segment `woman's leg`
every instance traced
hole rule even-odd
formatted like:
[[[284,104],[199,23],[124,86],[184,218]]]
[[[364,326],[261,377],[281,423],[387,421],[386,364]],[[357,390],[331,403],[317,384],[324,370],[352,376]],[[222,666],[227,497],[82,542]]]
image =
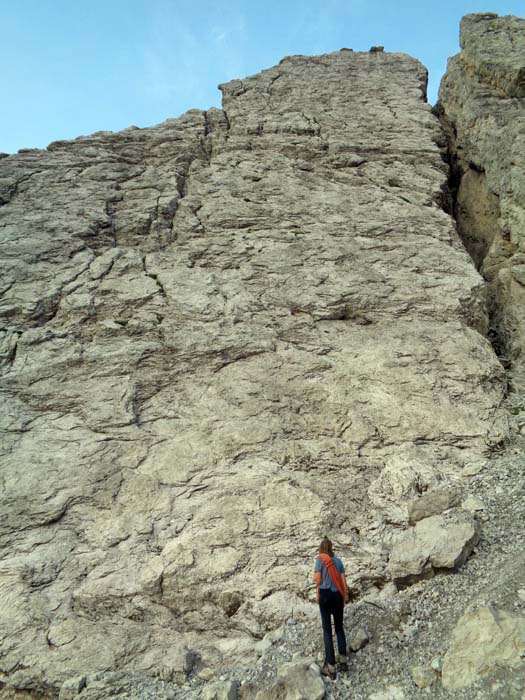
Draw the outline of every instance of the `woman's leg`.
[[[344,605],[342,596],[338,592],[334,601],[333,608],[334,624],[337,641],[338,651],[341,656],[346,656],[347,652],[346,640],[343,623]]]
[[[331,665],[335,665],[335,656],[333,642],[331,618],[332,607],[330,603],[329,591],[322,590],[321,588],[319,604],[323,631],[323,637],[325,652],[325,662]]]

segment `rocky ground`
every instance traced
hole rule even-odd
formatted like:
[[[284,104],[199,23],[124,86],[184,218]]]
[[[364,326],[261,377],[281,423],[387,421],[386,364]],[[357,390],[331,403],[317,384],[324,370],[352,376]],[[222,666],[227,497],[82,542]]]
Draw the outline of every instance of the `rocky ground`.
[[[486,463],[480,473],[469,478],[468,489],[469,495],[464,506],[476,510],[476,516],[482,524],[482,535],[474,554],[460,570],[453,574],[442,574],[396,593],[390,589],[354,602],[346,610],[346,628],[349,641],[364,627],[371,639],[362,649],[351,655],[350,674],[327,684],[329,697],[352,700],[365,700],[383,691],[385,698],[413,700],[426,697],[466,700],[481,698],[522,699],[525,695],[525,661],[513,672],[503,668],[487,681],[480,680],[466,690],[443,689],[439,674],[432,670],[432,662],[439,669],[448,649],[452,632],[465,611],[486,606],[505,609],[518,616],[525,616],[525,440],[518,436],[500,456]],[[272,652],[260,659],[260,668],[235,677],[240,681],[255,680],[271,684],[279,664],[289,660],[293,654],[306,654],[321,663],[320,628],[290,621],[283,634],[287,644],[280,640],[272,646]],[[417,667],[425,669],[432,680],[431,689],[417,689],[412,671]],[[482,648],[472,649],[473,657],[487,654]],[[487,666],[495,662],[488,651]],[[388,692],[389,687],[399,688],[400,693]]]
[[[481,525],[481,537],[472,556],[456,573],[440,574],[398,591],[390,584],[375,594],[359,597],[345,609],[345,626],[349,644],[359,649],[350,653],[349,674],[339,674],[335,681],[325,681],[326,698],[336,700],[419,700],[430,697],[445,700],[522,700],[525,696],[525,644],[522,650],[522,661],[513,669],[500,665],[502,649],[510,640],[503,638],[496,648],[480,644],[485,632],[494,635],[483,618],[476,625],[480,633],[464,641],[464,655],[453,669],[458,677],[467,677],[470,662],[492,670],[488,677],[479,677],[467,688],[443,688],[440,671],[450,662],[451,636],[465,628],[464,611],[490,610],[496,615],[504,611],[515,619],[525,619],[525,440],[518,432],[520,414],[514,422],[515,435],[498,456],[486,462],[477,474],[465,477],[463,508],[474,512]],[[320,623],[313,605],[314,618],[309,622],[290,616],[286,624],[267,634],[258,644],[259,661],[254,665],[215,672],[199,667],[198,661],[188,672],[187,679],[175,685],[138,674],[101,674],[87,677],[80,696],[85,700],[101,700],[106,697],[149,699],[177,698],[191,700],[200,696],[222,700],[256,697],[302,697],[306,700],[316,700],[319,689],[316,679],[323,660]],[[76,698],[77,678],[63,688],[61,698]],[[290,663],[302,669],[298,677],[284,673]],[[307,670],[310,663],[315,665],[316,672],[309,676]],[[287,681],[279,686],[279,673]]]

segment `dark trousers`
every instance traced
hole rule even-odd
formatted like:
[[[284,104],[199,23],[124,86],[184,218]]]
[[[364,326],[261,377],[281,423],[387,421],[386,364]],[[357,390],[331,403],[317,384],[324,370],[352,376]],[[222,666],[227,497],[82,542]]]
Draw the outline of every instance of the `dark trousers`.
[[[320,589],[320,594],[319,603],[323,632],[323,638],[325,650],[325,662],[332,665],[335,665],[335,658],[333,642],[331,617],[333,616],[339,654],[346,657],[346,640],[343,625],[343,615],[344,609],[343,598],[339,592],[335,592],[329,589]]]

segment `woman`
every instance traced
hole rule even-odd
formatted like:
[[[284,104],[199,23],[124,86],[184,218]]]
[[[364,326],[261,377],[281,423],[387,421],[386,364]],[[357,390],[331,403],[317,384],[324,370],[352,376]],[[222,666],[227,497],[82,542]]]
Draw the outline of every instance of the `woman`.
[[[347,661],[346,640],[343,625],[343,611],[348,592],[345,570],[342,561],[334,555],[331,541],[326,536],[320,544],[319,553],[315,561],[314,580],[317,590],[317,597],[319,604],[322,623],[325,652],[325,660],[321,673],[335,680],[336,674],[335,658],[333,642],[331,617],[333,616],[339,654],[340,670],[344,672],[348,670]]]

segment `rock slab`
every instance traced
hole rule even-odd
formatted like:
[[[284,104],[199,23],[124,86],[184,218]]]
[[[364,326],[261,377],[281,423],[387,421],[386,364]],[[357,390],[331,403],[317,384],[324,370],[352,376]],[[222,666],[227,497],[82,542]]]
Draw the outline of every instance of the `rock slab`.
[[[483,607],[465,613],[455,628],[449,648],[443,659],[442,676],[443,686],[448,689],[455,690],[467,687],[501,667],[525,669],[525,616],[492,607]]]
[[[488,327],[484,285],[442,204],[449,170],[442,159],[443,130],[425,100],[426,69],[406,54],[340,52],[316,57],[294,56],[255,76],[223,85],[223,110],[192,111],[152,128],[101,133],[0,159],[0,363],[2,504],[0,537],[0,680],[17,689],[44,693],[72,677],[110,671],[164,674],[177,682],[200,668],[228,668],[255,658],[255,641],[290,617],[309,619],[314,613],[310,559],[327,527],[355,572],[383,571],[385,544],[406,520],[406,503],[420,492],[442,485],[505,438],[504,373],[485,335]]]

